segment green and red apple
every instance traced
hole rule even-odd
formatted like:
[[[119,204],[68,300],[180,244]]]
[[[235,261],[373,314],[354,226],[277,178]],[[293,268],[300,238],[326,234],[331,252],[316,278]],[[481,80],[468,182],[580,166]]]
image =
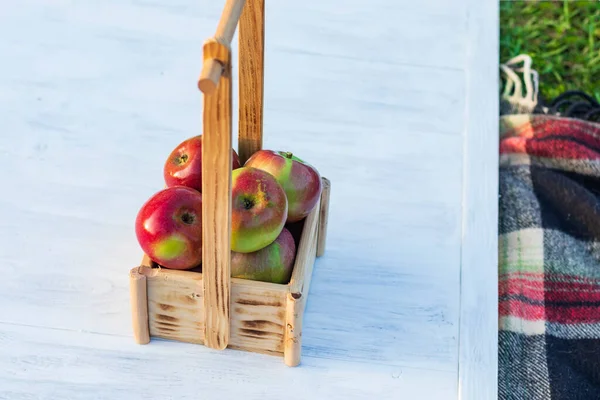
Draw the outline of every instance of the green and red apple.
[[[135,225],[136,237],[142,249],[153,261],[166,268],[182,270],[194,268],[202,263],[202,194],[194,189],[182,186],[174,186],[159,191],[147,200],[140,209],[136,218]]]
[[[282,284],[287,284],[290,280],[295,259],[296,247],[294,239],[289,230],[284,227],[275,241],[269,245],[257,251],[249,253],[241,253],[232,251],[231,262],[231,277],[268,282]]]
[[[287,223],[291,223],[299,221],[306,217],[315,207],[320,198],[322,187],[321,177],[316,168],[289,152],[266,150],[261,150],[254,153],[247,161],[243,167],[253,167],[267,172],[272,175],[283,188],[286,194],[288,202],[288,208]]]
[[[249,253],[262,249],[274,242],[281,233],[286,221],[288,210],[288,202],[283,188],[271,174],[260,169],[248,167],[242,167],[232,171],[232,184],[231,249],[236,252]]]
[[[164,165],[163,172],[165,182],[167,187],[180,185],[190,187],[198,191],[202,192],[202,135],[198,135],[181,142],[170,154]],[[232,148],[232,169],[236,169],[241,167],[240,160],[238,155]]]

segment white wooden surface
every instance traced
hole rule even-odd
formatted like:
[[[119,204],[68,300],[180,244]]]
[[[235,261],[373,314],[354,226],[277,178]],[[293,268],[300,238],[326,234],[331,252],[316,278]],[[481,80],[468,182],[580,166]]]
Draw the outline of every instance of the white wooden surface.
[[[457,399],[460,383],[463,399],[496,399],[496,299],[495,232],[496,146],[495,113],[497,45],[497,4],[469,1],[356,0],[311,2],[277,1],[267,3],[265,147],[292,150],[315,165],[332,181],[328,250],[315,267],[303,333],[303,363],[296,369],[287,368],[279,358],[228,350],[219,353],[204,347],[156,340],[145,346],[135,345],[131,336],[127,272],[141,258],[132,225],[139,206],[162,185],[162,164],[170,149],[185,138],[201,133],[201,97],[194,84],[201,68],[201,43],[213,33],[223,5],[221,1],[195,0],[19,0],[1,5],[0,17],[0,244],[0,399],[221,399],[225,398],[352,399]]]
[[[467,64],[469,72],[466,81],[466,116],[464,142],[462,256],[460,302],[459,347],[459,399],[464,400],[497,399],[498,329],[497,303],[498,297],[498,282],[496,272],[497,261],[498,191],[498,125],[499,105],[497,99],[489,94],[498,92],[497,81],[489,78],[496,75],[498,70],[498,59],[490,54],[499,54],[498,24],[491,22],[499,20],[499,9],[478,0],[468,0],[468,31]]]

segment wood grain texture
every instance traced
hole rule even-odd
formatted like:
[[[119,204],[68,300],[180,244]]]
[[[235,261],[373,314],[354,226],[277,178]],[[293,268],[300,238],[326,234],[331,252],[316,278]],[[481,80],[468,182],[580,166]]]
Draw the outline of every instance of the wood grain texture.
[[[150,322],[150,336],[171,339],[192,343],[204,343],[204,337],[203,330],[205,326],[204,321],[205,315],[203,303],[203,288],[200,274],[187,273],[183,271],[146,269],[148,288],[148,306]]]
[[[202,286],[203,273],[143,267],[140,272],[147,277],[148,287],[148,302],[150,334],[152,338],[156,337],[190,343],[205,344],[205,317]],[[230,348],[266,354],[282,356],[287,286],[232,278],[231,287],[231,331],[229,343]]]
[[[322,177],[322,192],[320,202],[320,210],[318,232],[318,239],[316,256],[321,257],[325,252],[327,237],[327,227],[328,223],[331,183],[329,179]]]
[[[232,153],[232,108],[231,63],[223,66],[224,71],[215,92],[204,96],[202,162],[202,177],[203,247],[202,262],[204,297],[205,329],[205,345],[215,349],[224,349],[228,346],[230,329],[230,267],[231,213],[232,196],[231,189]]]
[[[247,0],[240,19],[239,28],[239,119],[238,150],[242,166],[252,154],[262,149],[263,139],[263,111],[264,89],[264,54],[265,32],[265,0]]]
[[[283,341],[285,321],[285,300],[287,292],[287,286],[237,279],[232,279],[231,348],[267,354],[282,356],[283,350]]]
[[[464,141],[463,195],[462,252],[460,295],[459,387],[459,400],[492,400],[498,398],[498,278],[497,274],[498,224],[498,167],[499,163],[498,148],[499,123],[498,84],[498,65],[499,39],[498,35],[499,3],[484,4],[475,0],[468,0],[468,28],[469,32],[467,66],[468,74],[466,87],[467,99],[467,111]]]
[[[205,38],[212,37],[224,3],[204,0],[107,1],[91,0],[75,5],[61,1],[24,0],[3,5],[0,26],[0,53],[5,61],[0,76],[0,116],[4,127],[0,139],[1,220],[0,279],[0,396],[14,400],[46,398],[106,399],[196,399],[201,387],[206,398],[371,399],[424,399],[449,400],[457,398],[464,135],[467,79],[479,70],[477,64],[467,65],[467,0],[345,1],[325,0],[309,4],[287,0],[268,3],[266,12],[264,147],[289,149],[317,167],[332,183],[326,253],[316,261],[303,321],[301,366],[290,371],[278,358],[237,351],[230,356],[199,346],[157,340],[146,346],[136,345],[132,338],[128,269],[138,264],[140,251],[133,229],[133,218],[144,201],[163,186],[162,167],[169,150],[186,138],[202,132],[200,114],[202,99],[194,85],[201,66],[199,50]],[[483,26],[497,23],[484,9],[487,2],[469,12]],[[482,314],[466,314],[461,325],[478,327]],[[487,206],[483,200],[468,208],[474,215]],[[496,45],[489,36],[481,37],[490,50]],[[497,272],[481,269],[491,282]],[[497,144],[494,134],[477,136]]]

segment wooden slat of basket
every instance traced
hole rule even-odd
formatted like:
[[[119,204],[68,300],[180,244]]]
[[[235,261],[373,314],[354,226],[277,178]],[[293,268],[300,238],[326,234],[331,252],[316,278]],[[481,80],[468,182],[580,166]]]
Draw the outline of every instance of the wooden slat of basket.
[[[327,230],[328,219],[329,211],[329,200],[330,196],[331,184],[330,180],[322,176],[322,192],[320,202],[320,210],[319,225],[318,234],[317,251],[316,256],[320,257],[324,254],[326,246]]]

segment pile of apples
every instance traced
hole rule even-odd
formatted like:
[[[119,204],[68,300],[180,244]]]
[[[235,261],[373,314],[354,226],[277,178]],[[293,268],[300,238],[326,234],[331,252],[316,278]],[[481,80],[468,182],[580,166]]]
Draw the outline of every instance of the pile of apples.
[[[232,150],[231,277],[286,284],[290,279],[296,255],[296,241],[291,232],[296,224],[304,219],[316,206],[321,194],[322,186],[320,174],[314,167],[288,152],[265,150],[256,151],[242,167],[238,154]],[[166,188],[156,193],[145,202],[139,211],[135,223],[136,236],[140,246],[147,256],[160,266],[171,269],[186,270],[202,267],[202,134],[188,139],[179,144],[170,154],[164,165],[164,177]]]

